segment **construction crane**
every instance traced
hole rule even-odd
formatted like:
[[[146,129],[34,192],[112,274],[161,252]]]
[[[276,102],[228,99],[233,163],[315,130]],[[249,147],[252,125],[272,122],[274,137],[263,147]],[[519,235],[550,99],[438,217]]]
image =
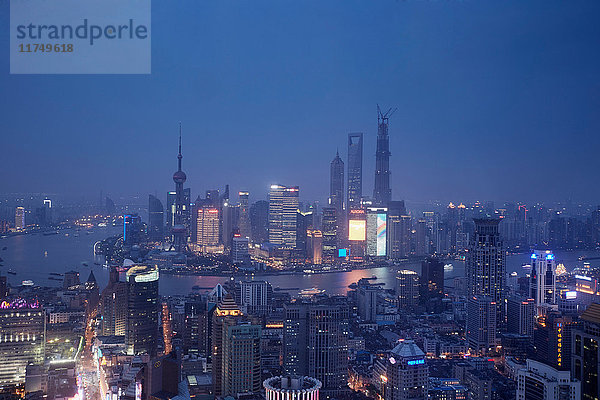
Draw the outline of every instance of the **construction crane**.
[[[397,110],[397,108],[389,108],[384,114],[381,110],[379,105],[377,103],[378,121],[380,123],[387,122],[387,121]]]

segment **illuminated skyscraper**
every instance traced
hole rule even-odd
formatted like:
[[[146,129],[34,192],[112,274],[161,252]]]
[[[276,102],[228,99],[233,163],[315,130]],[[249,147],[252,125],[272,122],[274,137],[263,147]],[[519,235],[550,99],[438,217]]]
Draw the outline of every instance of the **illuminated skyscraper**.
[[[46,315],[40,304],[36,301],[28,301],[21,299],[12,299],[14,300],[3,301],[0,307],[0,352],[0,387],[25,383],[26,368],[28,364],[43,365],[45,356]]]
[[[337,152],[335,157],[331,163],[330,168],[330,187],[329,206],[335,208],[340,216],[343,210],[344,198],[343,190],[344,180],[344,163]]]
[[[213,313],[212,332],[212,370],[214,395],[219,396],[235,395],[242,393],[259,391],[261,382],[260,377],[261,370],[260,351],[261,326],[254,324],[244,315],[229,293],[218,305]]]
[[[367,209],[367,255],[373,257],[382,257],[387,255],[387,208],[381,208],[371,207]]]
[[[281,185],[271,185],[269,197],[269,242],[278,245],[288,248],[296,248],[297,222],[297,214],[299,202],[299,190],[298,186],[288,187]]]
[[[485,218],[483,219],[475,219],[475,233],[472,238],[466,260],[465,269],[467,280],[467,295],[472,296],[489,296],[491,300],[495,305],[497,309],[497,314],[496,321],[499,325],[503,323],[504,319],[505,278],[506,266],[506,256],[504,246],[498,231],[498,226],[500,219]]]
[[[544,305],[549,305],[556,304],[556,266],[553,252],[548,250],[544,251],[535,250],[531,256],[531,265],[532,265],[530,277],[530,297],[535,300],[536,310],[536,315],[539,316],[543,314]]]
[[[109,278],[109,282],[107,286],[102,292],[100,299],[101,329],[102,335],[111,335],[126,336],[127,332],[128,300],[128,283],[119,281],[119,273],[115,267],[111,267]]]
[[[348,193],[347,198],[347,210],[361,206],[362,190],[362,170],[363,148],[363,133],[350,133],[348,136],[348,165],[347,188]]]
[[[347,227],[348,235],[348,247],[350,251],[350,261],[363,262],[366,254],[366,213],[364,209],[360,208],[357,208],[349,210]]]
[[[195,223],[194,230],[195,241],[202,252],[209,252],[214,248],[219,245],[220,235],[220,219],[219,208],[211,204],[207,201],[196,201],[196,204],[194,208],[194,219]]]
[[[133,266],[126,272],[128,287],[128,303],[127,332],[126,341],[128,354],[149,354],[152,356],[156,355],[159,318],[158,290],[159,272],[156,267],[142,266]]]
[[[187,179],[186,175],[182,170],[181,136],[181,125],[180,123],[179,140],[178,169],[173,176],[173,180],[175,183],[175,197],[173,217],[173,225],[171,229],[173,237],[173,246],[176,251],[181,252],[186,249],[187,235],[186,218],[185,214],[189,212],[190,203],[188,198],[187,204],[184,195],[184,190],[183,185]]]
[[[139,244],[142,240],[145,235],[145,229],[140,216],[135,213],[131,214],[123,215],[123,240],[124,244],[129,246]]]
[[[376,158],[375,181],[373,198],[375,205],[383,206],[387,206],[392,197],[391,192],[390,181],[389,158],[391,154],[389,150],[389,138],[388,133],[389,117],[394,113],[391,109],[384,113],[383,114],[377,105],[378,119],[378,128],[377,143]]]
[[[319,266],[323,261],[323,236],[322,231],[309,229],[307,232],[307,260],[312,263]],[[334,256],[332,253],[332,260]]]
[[[19,231],[24,229],[25,227],[25,208],[23,207],[16,207],[15,216],[15,229]]]

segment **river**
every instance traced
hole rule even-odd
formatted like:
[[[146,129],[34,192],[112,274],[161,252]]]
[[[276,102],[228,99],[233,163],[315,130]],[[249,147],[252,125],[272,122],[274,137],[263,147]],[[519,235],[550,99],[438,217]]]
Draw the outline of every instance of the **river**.
[[[45,236],[41,234],[14,236],[0,239],[0,256],[3,260],[0,272],[8,277],[9,283],[13,286],[20,285],[23,280],[32,280],[36,284],[44,286],[59,286],[62,282],[49,279],[51,272],[62,273],[72,270],[79,271],[81,280],[85,281],[92,270],[101,288],[106,285],[108,278],[108,270],[95,262],[102,263],[102,257],[94,258],[93,249],[94,243],[121,232],[119,227],[108,226],[78,231],[71,229],[56,235]],[[386,288],[394,288],[395,270],[385,267],[344,272],[321,274],[253,276],[258,280],[268,280],[275,287],[287,289],[293,294],[299,292],[297,288],[302,289],[315,287],[323,289],[330,294],[345,294],[350,284],[362,278],[376,276],[379,283],[384,283]],[[191,292],[193,286],[212,287],[228,278],[221,276],[178,276],[162,274],[160,280],[160,291],[162,295],[173,295]],[[578,259],[581,255],[600,257],[600,251],[585,251],[563,252],[555,252],[557,263],[564,263],[568,271],[584,264]],[[507,256],[507,273],[515,271],[522,277],[526,272],[521,266],[529,261],[529,254],[519,254]],[[464,262],[454,261],[452,271],[446,273],[445,278],[450,286],[454,277],[464,276]],[[420,272],[420,263],[408,263],[402,267]],[[600,259],[591,261],[591,266],[600,266]],[[5,274],[10,270],[16,274]]]

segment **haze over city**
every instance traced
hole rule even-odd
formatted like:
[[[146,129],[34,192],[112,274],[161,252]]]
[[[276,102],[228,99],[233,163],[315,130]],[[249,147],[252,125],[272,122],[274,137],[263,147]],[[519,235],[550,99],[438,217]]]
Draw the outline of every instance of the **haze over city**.
[[[153,4],[152,75],[36,75],[8,75],[8,63],[1,65],[3,157],[11,172],[0,176],[2,191],[67,193],[97,197],[100,192],[130,196],[141,192],[158,193],[166,191],[176,149],[178,121],[183,123],[184,156],[190,184],[196,193],[228,183],[236,190],[249,190],[254,199],[265,198],[271,183],[299,184],[303,200],[325,200],[327,192],[326,172],[337,148],[345,161],[346,133],[365,132],[365,190],[372,190],[377,122],[376,105],[399,108],[390,120],[390,139],[393,198],[419,202],[433,200],[590,201],[598,197],[600,189],[592,183],[600,164],[593,151],[600,144],[597,133],[600,127],[598,85],[600,61],[597,51],[600,26],[595,22],[600,6],[595,2],[580,2],[576,8],[568,2],[414,1],[365,3],[359,2],[202,2],[180,1],[175,4],[160,2]],[[8,25],[8,1],[3,1],[0,23]],[[7,49],[8,36],[1,36],[0,47]]]

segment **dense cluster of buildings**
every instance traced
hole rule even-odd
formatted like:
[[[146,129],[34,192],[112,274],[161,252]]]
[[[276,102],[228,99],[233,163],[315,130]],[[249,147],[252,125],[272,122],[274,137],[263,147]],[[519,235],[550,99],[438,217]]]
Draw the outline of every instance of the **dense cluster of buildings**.
[[[363,133],[348,134],[347,165],[337,153],[330,166],[330,194],[326,205],[300,203],[300,187],[271,184],[267,201],[250,202],[250,193],[241,190],[234,201],[226,191],[210,190],[193,201],[182,166],[181,131],[179,140],[178,169],[173,175],[175,190],[167,193],[166,208],[158,197],[149,196],[147,223],[135,212],[122,215],[123,234],[99,245],[110,264],[108,285],[101,292],[93,274],[82,284],[76,271],[64,273],[62,287],[9,286],[0,278],[0,388],[6,396],[53,400],[255,399],[284,400],[352,399],[411,400],[598,399],[599,386],[600,296],[600,271],[585,263],[569,273],[550,249],[596,248],[600,241],[600,211],[593,211],[590,218],[563,217],[562,211],[516,204],[497,209],[492,204],[448,205],[445,210],[411,215],[403,201],[394,201],[390,184],[388,121],[394,111],[378,112],[378,127],[374,195],[363,195]],[[310,273],[376,264],[388,268],[395,278],[391,288],[366,277],[350,285],[346,295],[330,295],[320,288],[279,290],[262,278],[238,274],[209,290],[161,297],[160,276],[165,272],[188,270],[190,257],[229,256],[228,272],[265,270]],[[507,272],[507,252],[533,250],[523,273]],[[445,276],[446,261],[455,258],[465,261],[465,274],[449,283]],[[27,231],[25,207],[16,208],[15,231]],[[51,225],[51,201],[35,214]],[[407,259],[420,264],[420,268],[408,268]],[[115,212],[114,203],[106,201],[107,212]]]

